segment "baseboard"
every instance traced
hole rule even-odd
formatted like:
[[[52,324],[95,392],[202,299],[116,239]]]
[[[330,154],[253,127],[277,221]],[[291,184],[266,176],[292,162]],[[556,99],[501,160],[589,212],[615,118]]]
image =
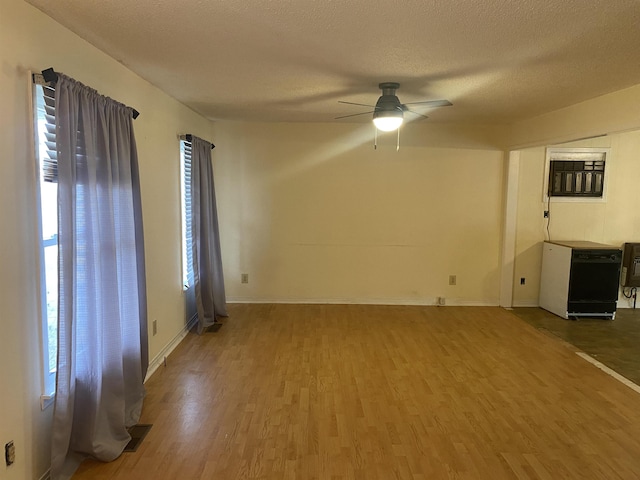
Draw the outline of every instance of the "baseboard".
[[[537,302],[513,302],[512,307],[515,308],[535,308],[539,307],[539,303]]]
[[[360,305],[378,305],[401,306],[434,306],[438,305],[438,297],[427,298],[423,299],[370,299],[336,298],[330,299],[308,298],[307,299],[265,298],[227,297],[227,303],[250,304],[311,304]],[[445,306],[499,306],[498,300],[493,301],[475,300],[468,300],[452,298],[445,298]]]
[[[628,300],[629,299],[624,299],[624,301],[620,300],[618,300],[617,307],[617,309],[629,309],[634,310],[632,301],[628,304],[626,304]],[[637,306],[636,309],[640,309],[640,306]]]
[[[197,322],[197,315],[190,319],[184,327],[178,333],[150,362],[148,368],[146,377],[144,381],[146,382],[157,369],[165,362],[166,358],[180,343],[186,336],[190,330],[194,327]]]

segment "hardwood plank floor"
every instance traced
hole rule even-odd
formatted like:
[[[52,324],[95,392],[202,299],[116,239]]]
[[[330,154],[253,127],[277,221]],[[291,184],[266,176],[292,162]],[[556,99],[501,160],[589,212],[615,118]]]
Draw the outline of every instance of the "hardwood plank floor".
[[[449,479],[640,479],[640,396],[578,356],[566,344],[532,327],[511,313],[496,307],[424,307],[337,305],[230,305],[227,322],[217,334],[189,335],[147,383],[147,397],[141,422],[155,424],[136,453],[126,453],[110,464],[86,461],[73,479],[325,479],[330,480]]]

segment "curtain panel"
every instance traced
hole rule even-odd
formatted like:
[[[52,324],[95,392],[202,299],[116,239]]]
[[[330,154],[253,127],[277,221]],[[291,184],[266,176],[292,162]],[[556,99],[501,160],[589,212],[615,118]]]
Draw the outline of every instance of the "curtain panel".
[[[58,357],[56,391],[52,435],[52,480],[69,479],[84,458],[90,457],[103,461],[112,461],[120,455],[130,439],[127,428],[137,423],[141,413],[144,394],[143,383],[148,363],[146,296],[143,232],[136,145],[132,125],[133,110],[106,97],[70,78],[60,74],[56,86],[56,135],[58,166],[59,282]]]
[[[211,154],[211,144],[197,137],[192,136],[192,164],[191,169],[192,218],[193,266],[195,295],[198,318],[198,332],[202,333],[205,329],[216,323],[217,317],[227,317],[226,301],[219,234],[217,211]]]

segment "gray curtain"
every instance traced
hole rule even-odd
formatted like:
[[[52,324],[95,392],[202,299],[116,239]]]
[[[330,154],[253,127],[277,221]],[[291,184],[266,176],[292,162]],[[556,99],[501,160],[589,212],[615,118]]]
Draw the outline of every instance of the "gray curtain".
[[[103,461],[112,461],[120,455],[130,439],[127,428],[139,421],[144,395],[143,382],[148,364],[144,248],[136,146],[132,126],[132,110],[59,73],[56,89],[56,135],[58,162],[59,286],[58,364],[52,434],[52,459],[51,476],[52,480],[69,479],[84,458],[90,457]]]
[[[198,317],[198,332],[201,333],[216,322],[216,318],[222,316],[227,317],[226,302],[219,235],[217,212],[211,155],[211,144],[197,137],[192,136],[192,215],[193,266],[195,294]]]

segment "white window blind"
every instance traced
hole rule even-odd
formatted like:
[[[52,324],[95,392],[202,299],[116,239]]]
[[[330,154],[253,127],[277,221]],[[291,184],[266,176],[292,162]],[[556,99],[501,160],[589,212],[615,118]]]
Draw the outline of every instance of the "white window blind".
[[[42,132],[44,143],[46,149],[41,160],[43,180],[49,182],[57,182],[57,154],[55,124],[55,88],[46,85],[42,87],[42,96],[44,111],[44,128]]]
[[[180,140],[181,164],[182,205],[182,262],[183,284],[185,288],[191,287],[194,282],[193,265],[192,267],[193,257],[192,211],[192,185],[191,181],[192,165],[192,153],[191,142],[184,140]]]

